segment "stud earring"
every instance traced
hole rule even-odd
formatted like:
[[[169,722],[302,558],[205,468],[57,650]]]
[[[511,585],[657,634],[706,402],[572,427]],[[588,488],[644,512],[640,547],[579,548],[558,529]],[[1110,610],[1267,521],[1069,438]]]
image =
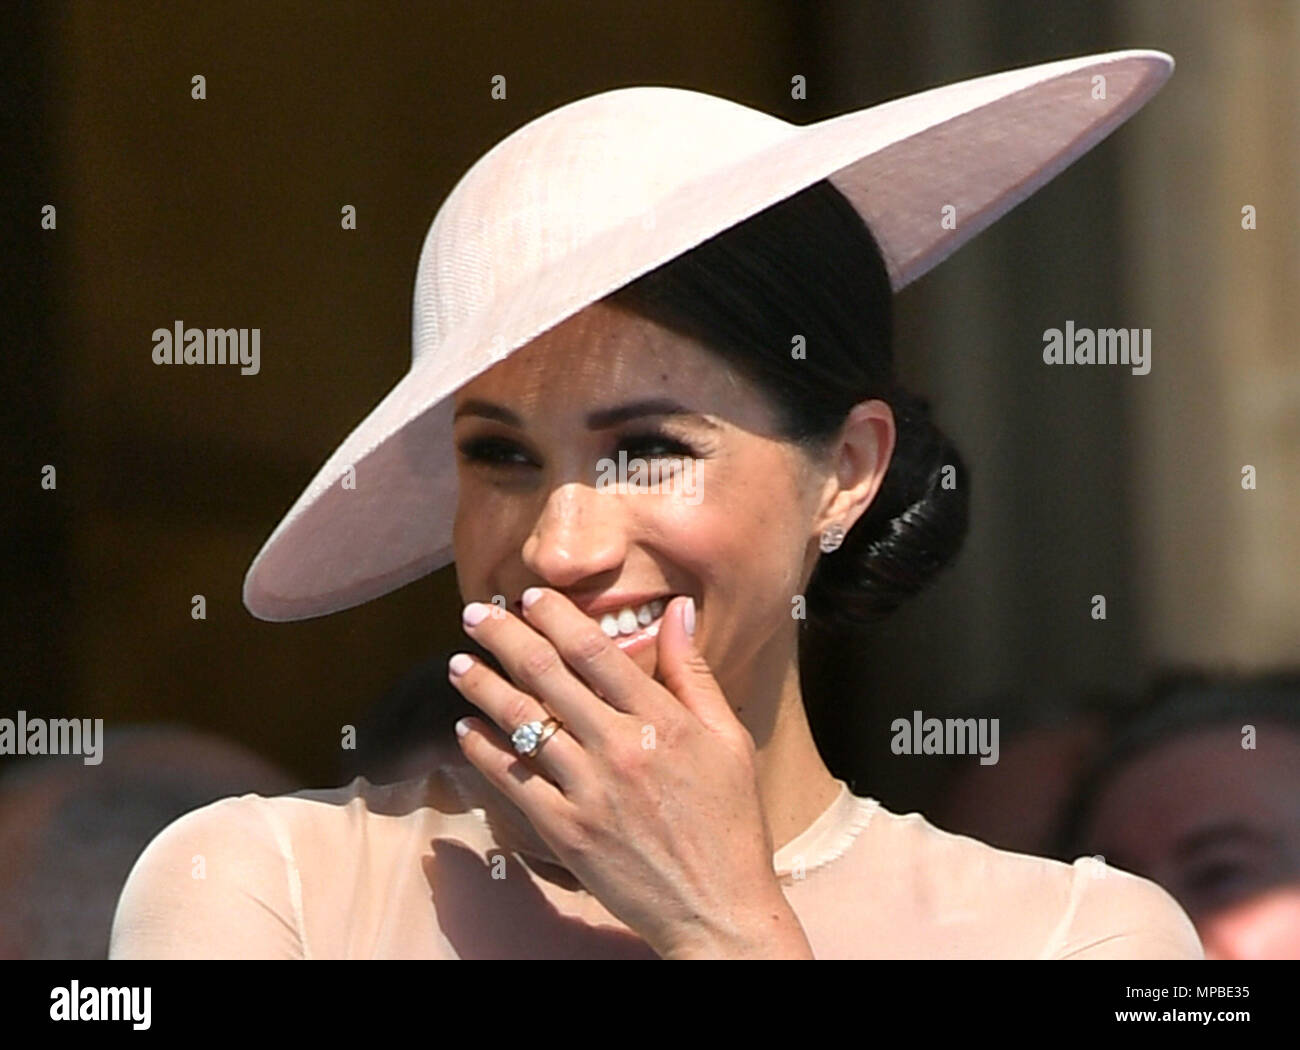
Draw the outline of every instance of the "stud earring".
[[[834,523],[822,532],[820,540],[820,548],[822,552],[831,552],[839,548],[845,536],[845,531],[840,523]]]

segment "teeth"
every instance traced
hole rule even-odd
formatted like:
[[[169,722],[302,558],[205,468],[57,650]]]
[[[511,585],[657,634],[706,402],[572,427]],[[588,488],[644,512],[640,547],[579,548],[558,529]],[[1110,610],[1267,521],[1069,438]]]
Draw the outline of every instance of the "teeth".
[[[611,638],[631,635],[637,632],[640,628],[648,626],[662,615],[667,603],[664,599],[655,599],[636,608],[626,607],[616,612],[607,612],[600,617],[599,623],[605,634]]]

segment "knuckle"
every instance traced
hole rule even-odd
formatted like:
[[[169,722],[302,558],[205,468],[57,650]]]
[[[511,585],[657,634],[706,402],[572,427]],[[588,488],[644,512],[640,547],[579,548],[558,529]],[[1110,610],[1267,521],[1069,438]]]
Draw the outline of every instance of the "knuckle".
[[[595,853],[595,849],[592,835],[588,828],[581,821],[572,821],[565,825],[563,840],[569,852],[581,858],[590,856]]]
[[[576,810],[568,816],[561,819],[559,832],[568,849],[579,856],[591,856],[597,852],[597,841],[598,827],[585,810]]]
[[[503,709],[506,725],[516,727],[533,719],[533,709],[530,698],[520,693],[513,693],[506,702]]]
[[[551,646],[542,646],[529,653],[522,662],[522,671],[526,679],[530,682],[538,681],[547,675],[556,665],[559,659],[558,654]]]
[[[640,742],[630,743],[621,736],[615,740],[611,740],[606,746],[606,752],[607,760],[612,769],[621,774],[626,775],[632,774],[639,770],[645,761],[647,751],[641,747]]]
[[[685,659],[685,663],[687,670],[694,674],[711,677],[712,671],[705,657],[697,652],[694,652],[687,655]]]
[[[575,660],[587,664],[591,663],[607,651],[610,645],[610,638],[597,626],[586,629],[573,640],[572,647],[572,655]]]
[[[504,792],[512,782],[518,783],[528,776],[529,772],[527,767],[519,757],[514,755],[499,755],[496,774],[499,786]]]

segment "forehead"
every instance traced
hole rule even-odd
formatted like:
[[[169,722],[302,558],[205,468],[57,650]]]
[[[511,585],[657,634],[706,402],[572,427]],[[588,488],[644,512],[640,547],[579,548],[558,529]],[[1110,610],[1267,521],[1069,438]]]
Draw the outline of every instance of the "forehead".
[[[456,403],[472,397],[487,399],[510,407],[528,419],[567,417],[645,396],[669,396],[695,411],[716,415],[738,425],[759,430],[771,426],[771,411],[760,391],[719,355],[696,341],[613,304],[598,301],[541,335],[457,391]]]

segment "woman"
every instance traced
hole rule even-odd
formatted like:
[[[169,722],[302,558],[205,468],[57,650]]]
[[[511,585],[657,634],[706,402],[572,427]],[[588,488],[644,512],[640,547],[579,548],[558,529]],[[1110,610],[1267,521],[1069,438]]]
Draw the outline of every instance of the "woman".
[[[894,383],[890,327],[891,293],[938,261],[1129,116],[1169,73],[1167,55],[1123,52],[986,77],[801,129],[713,97],[665,88],[624,88],[562,107],[519,130],[479,161],[448,198],[429,232],[416,279],[413,368],[336,452],[262,549],[245,582],[245,603],[267,620],[319,615],[372,599],[455,558],[468,636],[493,658],[452,657],[451,682],[482,714],[457,724],[458,751],[410,782],[226,799],[182,817],[150,844],[126,883],[115,923],[112,957],[171,955],[322,957],[1197,957],[1201,951],[1186,916],[1160,888],[1126,873],[1002,852],[853,795],[822,763],[805,719],[797,666],[799,626],[809,619],[873,622],[953,558],[966,528],[964,464],[915,400]]]

